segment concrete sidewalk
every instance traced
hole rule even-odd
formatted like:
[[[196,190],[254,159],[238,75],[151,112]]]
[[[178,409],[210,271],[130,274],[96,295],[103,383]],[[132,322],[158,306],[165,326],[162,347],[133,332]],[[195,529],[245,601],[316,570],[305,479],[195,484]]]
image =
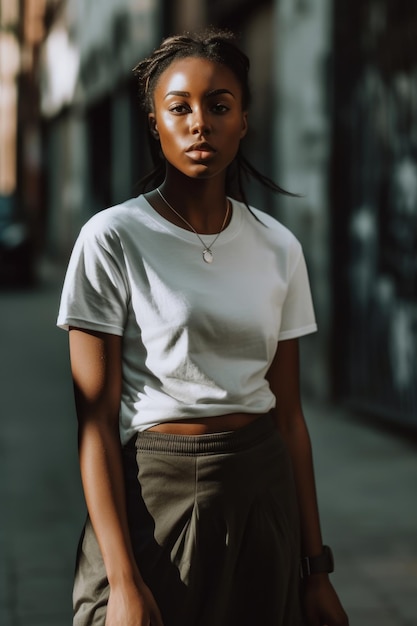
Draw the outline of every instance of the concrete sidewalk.
[[[67,338],[65,333],[54,328],[60,286],[56,282],[28,292],[0,293],[0,342],[2,354],[0,373],[2,401],[2,427],[0,433],[0,626],[69,626],[71,622],[71,591],[74,555],[84,512],[77,462],[75,421],[67,354]],[[417,622],[417,459],[415,444],[366,424],[340,408],[321,406],[306,401],[305,410],[312,437],[324,539],[334,548],[336,562],[335,585],[350,616],[350,626],[415,626]]]
[[[415,437],[409,439],[378,428],[358,416],[339,408],[318,406],[310,402],[305,409],[313,443],[317,483],[324,540],[335,548],[336,570],[332,578],[350,618],[350,626],[417,626],[417,447]]]
[[[79,477],[76,444],[76,429],[68,361],[66,333],[55,328],[58,290],[55,284],[26,292],[0,293],[0,343],[1,349],[0,370],[2,427],[0,435],[0,626],[65,626],[71,624],[71,582],[76,544],[84,513]]]

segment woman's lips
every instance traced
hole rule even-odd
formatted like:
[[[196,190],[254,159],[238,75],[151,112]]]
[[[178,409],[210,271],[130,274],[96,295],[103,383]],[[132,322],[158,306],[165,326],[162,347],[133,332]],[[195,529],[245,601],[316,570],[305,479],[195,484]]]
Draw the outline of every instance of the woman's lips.
[[[200,160],[202,161],[207,160],[213,157],[215,153],[211,150],[190,150],[192,151],[187,151],[187,154],[191,159],[196,160]]]
[[[216,153],[213,147],[206,143],[201,143],[199,144],[194,144],[187,149],[187,153],[190,158],[194,160],[207,160],[211,158]]]

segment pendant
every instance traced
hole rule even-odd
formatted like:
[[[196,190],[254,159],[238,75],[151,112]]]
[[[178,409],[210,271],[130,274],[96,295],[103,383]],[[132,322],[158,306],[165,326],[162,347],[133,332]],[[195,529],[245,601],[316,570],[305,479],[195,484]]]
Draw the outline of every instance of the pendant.
[[[206,248],[202,253],[204,261],[209,264],[211,264],[213,260],[213,255],[212,251],[208,248]]]

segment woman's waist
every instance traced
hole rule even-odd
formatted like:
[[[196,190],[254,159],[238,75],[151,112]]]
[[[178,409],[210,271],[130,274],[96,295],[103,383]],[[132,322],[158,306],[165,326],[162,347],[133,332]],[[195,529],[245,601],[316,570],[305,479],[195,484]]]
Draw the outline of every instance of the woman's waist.
[[[250,424],[262,416],[264,414],[238,413],[240,412],[221,415],[197,418],[185,418],[173,419],[159,424],[148,429],[146,432],[155,432],[178,435],[200,435],[221,432],[228,432],[238,430]]]

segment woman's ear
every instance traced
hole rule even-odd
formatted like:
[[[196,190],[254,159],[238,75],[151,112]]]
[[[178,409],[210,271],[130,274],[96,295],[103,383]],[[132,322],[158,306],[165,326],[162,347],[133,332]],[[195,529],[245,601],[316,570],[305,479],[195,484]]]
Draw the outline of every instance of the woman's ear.
[[[157,127],[156,119],[154,113],[149,113],[148,115],[148,119],[149,129],[151,134],[155,140],[159,140],[159,133]]]
[[[242,116],[242,127],[241,134],[240,138],[243,139],[247,133],[248,129],[248,113],[247,111],[243,111]]]

